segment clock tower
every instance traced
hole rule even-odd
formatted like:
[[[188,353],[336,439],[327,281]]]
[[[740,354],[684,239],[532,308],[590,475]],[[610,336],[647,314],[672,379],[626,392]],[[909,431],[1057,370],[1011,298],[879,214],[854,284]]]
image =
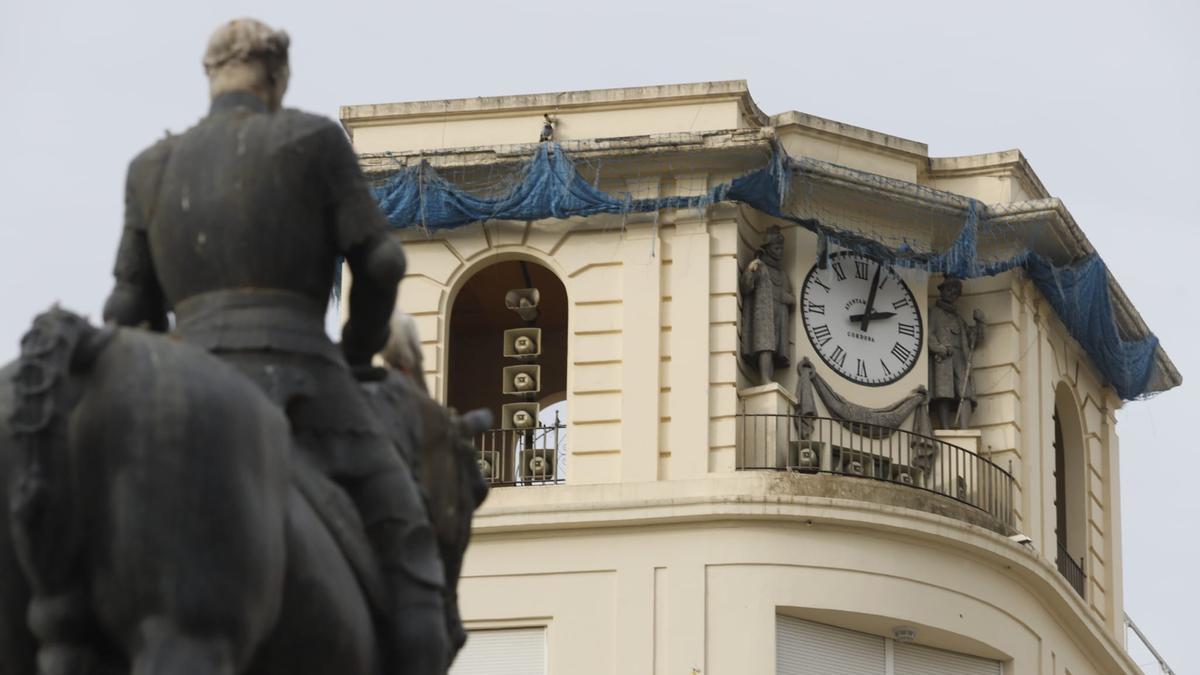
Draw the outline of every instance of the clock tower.
[[[740,81],[352,106],[341,115],[404,243],[410,264],[397,301],[419,327],[429,390],[463,407],[510,404],[497,371],[526,359],[503,331],[541,329],[539,397],[520,406],[562,406],[561,424],[490,429],[479,441],[491,491],[475,519],[460,588],[462,614],[471,638],[455,665],[456,673],[822,673],[847,662],[863,675],[1141,672],[1124,650],[1119,451],[1115,413],[1123,401],[1089,335],[1071,329],[1072,307],[1110,311],[1119,354],[1154,350],[1138,394],[1172,389],[1180,377],[1095,253],[1076,223],[1015,150],[969,157],[930,157],[925,144],[797,112],[761,113]],[[980,276],[986,266],[1024,251],[1051,261],[1060,276],[1033,267]],[[536,327],[506,307],[507,290],[540,288]],[[954,414],[964,401],[977,402],[968,430],[930,430],[933,409]],[[937,270],[966,265],[960,298]],[[1106,295],[1080,307],[1083,286]],[[542,138],[547,114],[554,119],[552,139]]]

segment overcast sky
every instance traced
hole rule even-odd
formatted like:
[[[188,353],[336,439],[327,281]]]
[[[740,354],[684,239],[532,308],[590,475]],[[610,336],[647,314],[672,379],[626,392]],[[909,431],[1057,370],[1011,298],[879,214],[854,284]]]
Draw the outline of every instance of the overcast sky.
[[[97,316],[109,286],[109,271],[120,227],[125,164],[135,153],[168,130],[182,131],[203,114],[208,104],[199,59],[208,34],[221,20],[253,15],[291,32],[293,76],[288,105],[335,116],[339,105],[745,78],[764,112],[797,110],[928,143],[932,155],[945,156],[1021,148],[1051,193],[1063,199],[1186,378],[1200,377],[1196,313],[1198,164],[1200,109],[1200,2],[1174,2],[804,2],[792,0],[746,3],[629,1],[415,2],[36,2],[0,1],[0,144],[1,362],[11,359],[30,316],[54,302]],[[1149,401],[1130,403],[1120,414],[1126,608],[1179,673],[1200,672],[1194,639],[1200,598],[1195,571],[1200,550],[1200,457],[1193,441],[1200,400],[1196,387],[1187,385]]]

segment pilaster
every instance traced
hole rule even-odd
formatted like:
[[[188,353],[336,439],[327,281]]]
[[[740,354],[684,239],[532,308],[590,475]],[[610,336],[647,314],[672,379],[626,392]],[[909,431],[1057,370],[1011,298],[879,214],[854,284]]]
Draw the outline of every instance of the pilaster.
[[[678,217],[672,247],[671,283],[672,301],[671,358],[669,373],[671,388],[668,413],[672,419],[670,473],[671,478],[697,478],[707,473],[709,448],[709,313],[710,240],[706,222],[700,219]]]
[[[621,250],[623,285],[622,297],[621,438],[621,480],[626,483],[657,480],[658,464],[659,386],[659,338],[661,305],[660,274],[661,261],[657,231],[651,223],[628,224]]]

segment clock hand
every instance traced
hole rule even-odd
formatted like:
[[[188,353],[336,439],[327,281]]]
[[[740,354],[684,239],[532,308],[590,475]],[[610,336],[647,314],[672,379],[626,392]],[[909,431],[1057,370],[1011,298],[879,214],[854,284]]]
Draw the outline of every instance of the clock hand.
[[[869,294],[864,312],[861,316],[860,330],[865,333],[867,330],[870,319],[872,318],[873,307],[882,268],[882,262],[878,262],[876,270],[871,285]]]
[[[874,320],[891,318],[896,316],[896,312],[874,312],[869,314],[869,318],[870,320]],[[849,321],[854,322],[863,320],[863,318],[868,316],[866,313],[851,315],[848,318]]]

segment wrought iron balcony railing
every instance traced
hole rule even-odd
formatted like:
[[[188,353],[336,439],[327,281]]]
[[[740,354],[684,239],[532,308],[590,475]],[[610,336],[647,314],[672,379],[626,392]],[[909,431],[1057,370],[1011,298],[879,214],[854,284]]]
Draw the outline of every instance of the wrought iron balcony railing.
[[[559,484],[565,481],[566,429],[562,423],[551,426],[541,426],[522,429],[494,429],[486,431],[476,437],[479,467],[489,485],[499,486]]]
[[[802,417],[795,415],[741,413],[737,420],[737,468],[741,470],[772,470],[835,474],[873,479],[940,494],[983,511],[1007,527],[1013,526],[1013,478],[1007,471],[975,453],[938,439],[902,430],[819,417]]]
[[[1085,597],[1085,591],[1086,575],[1083,570],[1082,559],[1076,561],[1065,547],[1062,541],[1058,541],[1056,561],[1057,569],[1081,597]]]

